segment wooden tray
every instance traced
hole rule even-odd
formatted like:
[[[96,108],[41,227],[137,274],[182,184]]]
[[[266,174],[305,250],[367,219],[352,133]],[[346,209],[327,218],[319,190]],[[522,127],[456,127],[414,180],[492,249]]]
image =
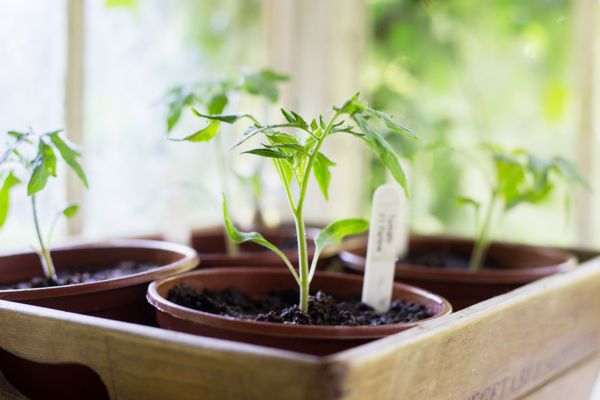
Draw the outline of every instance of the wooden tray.
[[[0,348],[32,361],[47,363],[77,363],[90,367],[99,374],[113,399],[282,399],[462,399],[467,400],[514,399],[526,396],[531,399],[588,399],[600,365],[600,257],[587,260],[575,271],[547,278],[417,328],[328,357],[319,357],[167,331],[156,328],[96,318],[4,301],[0,301]],[[0,376],[0,399],[21,399],[7,381]],[[583,260],[595,255],[579,253]]]

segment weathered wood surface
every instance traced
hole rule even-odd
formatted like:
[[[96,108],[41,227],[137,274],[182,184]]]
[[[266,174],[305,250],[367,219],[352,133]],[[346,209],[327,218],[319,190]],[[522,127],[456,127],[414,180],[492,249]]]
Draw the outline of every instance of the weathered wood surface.
[[[597,378],[600,367],[600,358],[597,357],[577,365],[560,376],[544,385],[540,388],[524,396],[522,400],[560,400],[564,399],[573,400],[599,400],[598,398],[592,399],[590,396],[597,382]]]
[[[563,399],[552,394],[568,393],[570,382],[581,392],[590,387],[599,365],[590,362],[598,356],[600,324],[600,260],[595,258],[573,272],[543,280],[436,321],[373,343],[329,357],[321,358],[166,331],[158,329],[0,301],[0,347],[15,354],[34,361],[51,363],[74,362],[89,366],[99,374],[114,399],[308,399],[435,399],[494,400],[514,399],[530,394],[543,384],[563,381],[562,391],[539,389],[536,399]],[[8,388],[0,377],[0,397],[11,399]]]
[[[55,363],[79,363],[92,368],[99,374],[108,389],[112,399],[275,399],[280,398],[282,388],[291,387],[288,399],[317,399],[327,389],[319,386],[317,375],[320,369],[316,358],[309,356],[200,337],[141,326],[0,301],[0,347],[14,354],[36,362]]]
[[[466,400],[513,399],[521,396],[596,353],[600,336],[600,258],[596,258],[567,274],[550,277],[461,311],[448,317],[332,357],[328,360],[331,367],[342,377],[340,391],[343,399],[420,399],[437,400],[462,399]]]

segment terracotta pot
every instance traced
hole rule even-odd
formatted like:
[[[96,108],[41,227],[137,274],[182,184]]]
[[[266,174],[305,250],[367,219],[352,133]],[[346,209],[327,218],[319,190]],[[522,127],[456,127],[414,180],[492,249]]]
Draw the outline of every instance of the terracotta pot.
[[[255,243],[243,243],[240,247],[240,253],[236,255],[227,255],[226,250],[225,234],[222,226],[200,229],[192,231],[191,244],[202,260],[202,268],[244,266],[279,267],[284,265],[279,257],[271,251]],[[293,264],[298,264],[298,256],[295,227],[288,225],[274,228],[257,229],[264,237],[283,251]],[[312,240],[318,233],[318,229],[307,228],[309,258],[314,254],[314,248]],[[253,230],[251,227],[244,230]]]
[[[451,306],[445,299],[421,289],[403,284],[394,284],[393,297],[425,304],[435,316],[418,322],[379,326],[331,326],[297,325],[250,321],[221,316],[187,308],[168,301],[166,297],[169,289],[180,283],[184,283],[200,291],[206,288],[218,290],[234,287],[251,297],[258,297],[274,291],[296,290],[297,286],[289,272],[283,269],[242,267],[244,268],[205,269],[155,282],[150,285],[147,296],[148,300],[156,309],[157,321],[162,328],[184,332],[320,355],[331,354],[370,341],[402,331],[451,312]],[[360,295],[362,288],[362,277],[347,274],[330,272],[317,272],[311,285],[313,291],[321,290],[342,299]]]
[[[442,295],[451,302],[456,311],[509,291],[536,280],[552,274],[569,271],[576,266],[576,258],[571,253],[561,250],[535,246],[495,242],[489,248],[486,259],[493,268],[483,268],[474,273],[467,270],[440,268],[407,264],[399,260],[396,265],[396,280],[408,284],[418,286]],[[424,236],[414,235],[410,238],[409,251],[416,254],[431,253],[444,253],[462,256],[469,260],[473,244],[472,240],[440,236]],[[366,249],[366,237],[361,245],[352,250],[340,252],[340,257],[349,270],[360,274],[364,272]]]
[[[100,268],[116,265],[123,261],[156,264],[161,267],[143,272],[123,277],[90,283],[44,288],[13,290],[0,290],[0,299],[13,301],[67,311],[125,321],[143,323],[153,323],[153,311],[144,300],[148,282],[193,269],[199,262],[197,255],[190,247],[166,242],[133,240],[90,244],[80,244],[55,248],[51,253],[58,272],[73,267],[87,266]],[[0,286],[41,275],[41,267],[38,255],[32,252],[23,252],[0,255]]]

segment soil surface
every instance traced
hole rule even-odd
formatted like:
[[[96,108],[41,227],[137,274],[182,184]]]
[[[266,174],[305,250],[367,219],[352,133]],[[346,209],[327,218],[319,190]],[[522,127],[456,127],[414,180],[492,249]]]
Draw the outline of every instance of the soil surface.
[[[429,252],[425,253],[420,253],[410,254],[406,257],[400,260],[401,263],[419,266],[442,268],[446,269],[467,270],[469,269],[469,257],[462,255],[449,252]],[[489,261],[486,261],[484,268],[489,269],[497,268],[494,264]]]
[[[403,300],[393,300],[390,310],[383,314],[378,314],[369,306],[363,303],[358,299],[352,299],[340,301],[329,295],[320,291],[309,297],[309,310],[306,314],[301,311],[297,304],[298,296],[297,292],[289,291],[271,293],[261,298],[255,299],[249,297],[234,288],[216,291],[206,289],[201,293],[184,284],[179,284],[170,290],[167,297],[169,301],[190,308],[214,314],[248,320],[267,322],[309,325],[335,325],[339,326],[382,325],[412,322],[434,316],[423,304],[407,302]]]
[[[131,261],[124,261],[117,265],[101,269],[97,269],[97,267],[86,266],[60,271],[57,280],[50,279],[42,276],[34,277],[28,280],[15,283],[8,285],[0,285],[0,290],[41,288],[70,285],[85,283],[89,283],[121,277],[147,271],[158,266],[154,264],[141,264]]]

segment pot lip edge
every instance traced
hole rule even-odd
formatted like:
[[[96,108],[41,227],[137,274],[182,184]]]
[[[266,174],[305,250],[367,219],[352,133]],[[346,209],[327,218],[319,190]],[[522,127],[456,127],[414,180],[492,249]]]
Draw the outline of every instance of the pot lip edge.
[[[418,278],[426,280],[439,280],[435,277],[442,277],[446,279],[461,281],[468,281],[472,283],[509,283],[513,282],[517,283],[528,282],[534,279],[538,279],[552,274],[568,272],[576,268],[578,264],[576,256],[571,252],[557,248],[499,241],[495,241],[491,243],[503,246],[513,246],[533,251],[553,252],[563,257],[563,262],[546,265],[512,270],[508,269],[483,269],[474,273],[464,270],[448,269],[436,267],[430,267],[400,263],[396,263],[396,272],[400,277],[411,278]],[[365,257],[362,253],[364,245],[340,251],[339,257],[346,267],[355,272],[364,272]],[[469,238],[443,235],[426,235],[412,234],[416,240],[444,240],[459,244],[473,241]]]
[[[97,249],[126,249],[157,250],[162,252],[177,253],[182,257],[169,263],[149,270],[114,278],[92,282],[41,288],[11,289],[0,290],[0,299],[7,300],[7,296],[11,297],[11,301],[23,301],[74,296],[94,293],[148,283],[158,279],[164,279],[166,275],[176,274],[192,270],[202,262],[194,248],[177,243],[163,241],[140,239],[119,239],[94,242],[86,242],[60,245],[52,247],[51,252],[58,251],[81,251]],[[32,249],[1,253],[0,258],[36,253]]]
[[[205,275],[213,271],[230,273],[234,274],[239,271],[248,272],[253,269],[265,274],[274,272],[283,275],[290,275],[287,270],[279,271],[266,267],[232,267],[227,269],[215,268],[203,269],[154,281],[149,285],[146,297],[147,301],[159,312],[168,314],[170,318],[174,318],[196,324],[205,324],[214,328],[258,335],[295,338],[316,330],[321,332],[310,334],[310,338],[321,339],[372,339],[379,338],[411,328],[452,313],[453,309],[451,304],[442,296],[418,287],[398,282],[394,282],[394,285],[436,302],[441,306],[441,311],[433,316],[422,320],[407,323],[373,326],[369,325],[353,326],[340,326],[298,325],[246,320],[232,317],[213,314],[181,306],[168,300],[158,293],[158,286],[188,276]],[[316,271],[320,275],[324,274],[334,277],[344,277],[352,280],[363,278],[342,272],[322,271]],[[277,332],[263,332],[255,328],[277,329]],[[206,324],[205,320],[212,320],[217,324]],[[184,318],[183,314],[193,316],[194,318]],[[362,334],[358,331],[372,331]],[[223,328],[222,323],[229,326]]]

